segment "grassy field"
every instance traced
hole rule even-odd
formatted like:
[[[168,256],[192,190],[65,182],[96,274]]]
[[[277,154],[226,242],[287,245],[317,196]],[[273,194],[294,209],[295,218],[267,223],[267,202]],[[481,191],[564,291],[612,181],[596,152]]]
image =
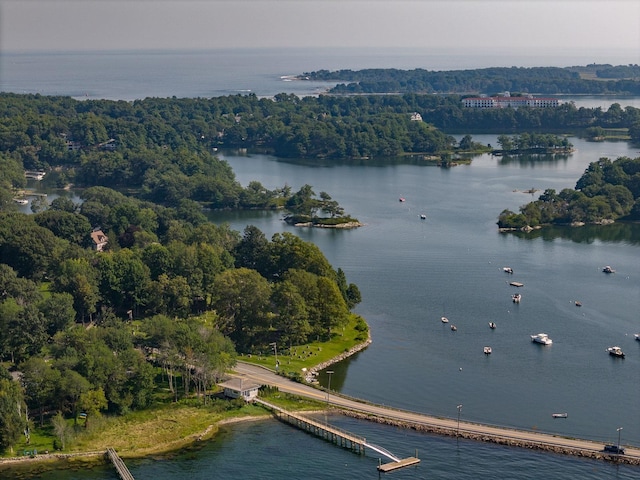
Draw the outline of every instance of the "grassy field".
[[[368,327],[362,318],[356,315],[352,315],[349,323],[345,328],[334,334],[331,340],[326,342],[318,341],[301,346],[275,345],[275,349],[265,352],[260,355],[243,355],[239,357],[240,360],[263,366],[275,371],[276,363],[276,353],[280,372],[294,378],[301,377],[304,373],[303,369],[309,369],[329,361],[334,358],[347,352],[351,349],[367,340],[368,336]]]

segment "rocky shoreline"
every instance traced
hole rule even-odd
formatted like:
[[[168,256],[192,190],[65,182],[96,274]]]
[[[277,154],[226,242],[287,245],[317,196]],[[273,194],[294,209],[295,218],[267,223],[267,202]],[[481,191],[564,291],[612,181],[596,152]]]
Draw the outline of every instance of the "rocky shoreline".
[[[364,342],[356,345],[347,351],[331,359],[314,366],[309,369],[306,374],[305,379],[308,383],[312,383],[319,371],[325,369],[331,365],[339,362],[367,348],[372,342],[370,331],[368,333],[367,340]]]
[[[341,413],[350,417],[403,428],[408,428],[417,431],[447,436],[453,436],[466,439],[485,442],[514,447],[550,452],[558,454],[611,462],[636,466],[640,465],[640,459],[623,455],[607,454],[597,449],[591,450],[555,446],[537,442],[512,439],[493,435],[477,434],[452,429],[395,420],[343,409],[339,409]]]

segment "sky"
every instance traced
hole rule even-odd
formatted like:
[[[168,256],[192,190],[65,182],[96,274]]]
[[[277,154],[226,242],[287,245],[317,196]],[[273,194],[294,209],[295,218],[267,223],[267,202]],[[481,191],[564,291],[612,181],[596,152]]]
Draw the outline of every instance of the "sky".
[[[627,51],[640,64],[640,0],[300,0],[0,0],[0,51],[8,52],[90,50],[188,49],[279,47],[385,47],[451,49],[523,49],[543,51],[561,50]]]

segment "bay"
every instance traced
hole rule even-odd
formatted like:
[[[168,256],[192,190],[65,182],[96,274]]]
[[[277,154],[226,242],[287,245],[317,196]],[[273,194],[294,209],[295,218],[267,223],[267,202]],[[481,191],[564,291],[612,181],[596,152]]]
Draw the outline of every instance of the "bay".
[[[212,222],[229,222],[237,231],[252,223],[269,235],[287,230],[317,244],[336,268],[340,266],[361,291],[364,300],[356,309],[372,326],[373,344],[358,355],[332,367],[331,389],[380,403],[454,418],[461,403],[463,419],[616,443],[619,426],[623,443],[640,445],[639,372],[640,344],[632,339],[639,330],[640,283],[638,257],[639,233],[637,225],[549,229],[527,235],[499,234],[495,223],[501,210],[517,208],[535,197],[523,190],[573,187],[587,165],[601,157],[639,156],[639,150],[625,142],[592,143],[571,138],[577,149],[573,155],[542,160],[525,157],[509,160],[484,155],[474,158],[472,164],[446,169],[406,162],[367,162],[322,167],[281,161],[268,156],[223,154],[244,186],[255,179],[272,189],[289,183],[295,190],[308,182],[316,192],[325,191],[367,226],[349,231],[298,229],[286,225],[278,212],[210,212]],[[590,63],[586,55],[538,58],[508,51],[490,56],[428,51],[269,50],[198,52],[120,52],[40,54],[0,54],[0,91],[128,100],[153,96],[199,97],[251,92],[264,97],[285,91],[299,95],[316,94],[328,86],[288,81],[283,76],[319,69],[382,67],[448,69],[494,66],[577,65]],[[219,478],[233,475],[251,478],[373,478],[378,459],[373,456],[360,457],[274,421],[234,425],[200,450],[169,458],[128,462],[136,479]],[[428,435],[334,416],[331,421],[406,457],[418,450],[421,466],[392,474],[399,478],[476,478],[480,476],[514,478],[636,478],[638,469]],[[47,473],[36,477],[49,480],[116,479],[115,471],[105,468]],[[529,335],[543,331],[553,337],[554,345],[545,348],[531,343]],[[513,305],[508,280],[522,281],[522,303]],[[617,343],[628,355],[623,361],[610,358],[604,349]],[[438,321],[445,313],[459,329],[455,333]],[[474,136],[475,141],[496,144],[496,135]],[[568,411],[568,419],[553,420],[550,413]],[[618,272],[605,276],[600,269],[610,263]],[[486,343],[495,351],[489,358],[481,353]],[[512,276],[502,273],[505,264],[515,268]],[[626,104],[627,98],[610,98],[607,102]],[[487,328],[489,320],[499,324],[495,332]],[[49,200],[58,194],[74,194],[51,191]]]
[[[493,67],[518,67],[587,65],[594,62],[594,54],[582,52],[557,52],[552,57],[533,50],[517,51],[506,49],[478,52],[473,50],[416,48],[412,49],[322,48],[257,48],[245,49],[125,51],[8,52],[0,50],[0,91],[5,92],[70,96],[77,99],[103,99],[132,101],[149,97],[168,97],[191,98],[253,93],[260,97],[268,97],[285,92],[300,96],[317,95],[334,86],[336,82],[291,81],[291,76],[323,69],[328,70],[378,68],[453,70]],[[629,105],[640,109],[640,100],[636,97],[570,96],[566,101],[573,101],[578,107],[607,109],[616,100],[623,108]],[[613,51],[604,56],[607,62],[616,65],[632,63],[634,57],[626,52]]]

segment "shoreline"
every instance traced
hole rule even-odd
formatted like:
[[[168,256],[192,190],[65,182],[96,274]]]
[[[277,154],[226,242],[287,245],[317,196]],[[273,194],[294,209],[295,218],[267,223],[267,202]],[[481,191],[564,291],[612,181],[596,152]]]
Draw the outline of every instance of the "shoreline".
[[[179,447],[171,447],[172,442],[165,444],[167,448],[163,448],[150,452],[143,449],[138,452],[118,452],[121,457],[125,459],[144,458],[152,456],[159,456],[168,455],[191,447],[199,442],[209,440],[217,434],[221,426],[247,422],[254,422],[273,418],[270,414],[226,418],[211,424],[204,430],[176,440],[175,443],[180,443]],[[105,456],[106,448],[104,450],[68,453],[44,453],[35,455],[0,458],[0,472],[16,466],[51,463],[53,467],[67,461],[78,459],[94,460]],[[318,371],[322,370],[333,364],[337,363],[367,348],[372,342],[371,335],[369,329],[367,340],[353,347],[347,351],[309,369],[305,379],[309,383],[314,379]]]

